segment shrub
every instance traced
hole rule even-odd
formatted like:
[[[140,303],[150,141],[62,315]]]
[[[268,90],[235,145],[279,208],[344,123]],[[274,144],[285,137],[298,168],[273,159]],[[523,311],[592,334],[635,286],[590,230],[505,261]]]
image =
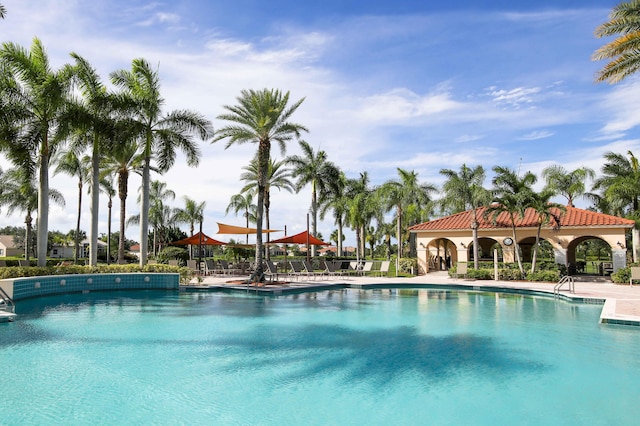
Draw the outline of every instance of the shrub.
[[[547,282],[555,282],[559,281],[560,277],[560,272],[556,270],[542,270],[527,274],[526,281]]]
[[[412,274],[416,272],[417,270],[417,259],[415,258],[401,258],[399,264],[399,270],[398,272],[406,274]]]
[[[167,264],[169,259],[177,259],[181,265],[186,265],[187,261],[189,257],[188,252],[185,248],[175,247],[164,247],[157,255],[157,261],[160,263]]]

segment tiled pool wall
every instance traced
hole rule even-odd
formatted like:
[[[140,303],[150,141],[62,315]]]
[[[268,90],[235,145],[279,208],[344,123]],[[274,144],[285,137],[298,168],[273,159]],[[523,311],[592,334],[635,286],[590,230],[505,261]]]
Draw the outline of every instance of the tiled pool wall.
[[[120,290],[158,289],[165,290],[178,290],[180,276],[176,273],[116,273],[112,274],[87,274],[61,275],[21,278],[13,280],[13,300],[59,294],[78,292]]]

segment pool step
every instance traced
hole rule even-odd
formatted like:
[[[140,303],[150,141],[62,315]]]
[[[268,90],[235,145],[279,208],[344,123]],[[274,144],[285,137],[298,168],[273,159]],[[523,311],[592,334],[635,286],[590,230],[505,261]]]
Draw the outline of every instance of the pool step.
[[[17,315],[15,313],[11,312],[0,311],[0,322],[10,322],[14,320]]]

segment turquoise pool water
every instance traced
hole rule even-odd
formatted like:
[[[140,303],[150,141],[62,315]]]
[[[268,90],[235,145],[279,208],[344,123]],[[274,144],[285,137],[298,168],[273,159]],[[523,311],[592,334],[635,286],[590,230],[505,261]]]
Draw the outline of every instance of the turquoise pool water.
[[[640,413],[640,331],[631,327],[598,325],[600,307],[525,296],[425,290],[348,290],[275,297],[213,293],[186,293],[151,291],[80,294],[21,301],[16,308],[20,316],[14,323],[0,324],[0,364],[3,370],[0,423],[9,425],[90,424],[389,425],[627,425],[638,424]]]

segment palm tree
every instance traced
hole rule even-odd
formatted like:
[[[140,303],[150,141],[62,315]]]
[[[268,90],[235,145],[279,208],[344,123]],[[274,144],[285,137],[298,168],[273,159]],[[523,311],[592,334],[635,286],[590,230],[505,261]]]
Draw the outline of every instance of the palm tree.
[[[516,259],[522,276],[524,277],[524,271],[520,256],[516,228],[516,217],[522,218],[527,208],[532,205],[534,191],[530,188],[537,181],[537,177],[533,173],[528,172],[522,177],[512,170],[505,167],[497,166],[493,167],[495,175],[492,181],[494,187],[492,204],[485,211],[485,216],[495,220],[499,214],[504,213],[508,215],[512,229],[513,240],[514,244],[514,254]]]
[[[611,152],[607,152],[604,156],[607,161],[602,168],[602,176],[594,182],[593,189],[602,191],[602,197],[611,210],[611,214],[625,216],[636,221],[636,224],[632,230],[633,261],[637,262],[640,256],[640,162],[631,151],[627,151],[628,159],[623,155]]]
[[[469,225],[472,231],[474,263],[474,269],[478,269],[479,257],[478,230],[479,217],[478,216],[478,208],[487,204],[490,200],[490,193],[483,186],[485,178],[485,172],[483,167],[479,165],[473,168],[469,168],[466,164],[463,164],[458,173],[450,169],[441,169],[439,173],[447,178],[443,186],[444,195],[440,202],[444,209],[448,209],[452,214],[472,209],[473,213],[472,219]]]
[[[111,246],[112,224],[112,204],[113,206],[112,198],[116,195],[116,191],[113,186],[113,182],[109,179],[104,178],[100,180],[100,184],[101,192],[107,194],[108,200],[107,206],[108,210],[107,227],[107,238],[106,257],[106,261],[109,265],[111,261]]]
[[[0,18],[3,19],[5,18],[6,14],[6,9],[4,5],[0,4]]]
[[[126,200],[128,196],[128,183],[130,172],[141,172],[144,160],[142,155],[136,142],[125,137],[121,143],[114,144],[113,148],[108,154],[104,156],[102,161],[103,175],[109,175],[116,176],[118,191],[118,196],[120,200],[120,212],[119,216],[120,222],[119,233],[118,256],[118,263],[124,263],[125,245],[126,211]]]
[[[414,171],[408,171],[397,167],[399,176],[399,180],[391,180],[384,183],[380,188],[380,192],[387,210],[388,211],[395,208],[396,222],[396,232],[398,248],[398,260],[402,257],[403,248],[402,247],[403,240],[402,236],[403,230],[402,226],[404,210],[413,205],[420,207],[425,206],[430,202],[430,195],[438,190],[432,185],[418,182],[418,174]]]
[[[147,264],[149,216],[150,206],[149,201],[151,160],[154,159],[160,172],[164,173],[174,165],[176,157],[176,149],[181,151],[185,154],[188,166],[198,166],[200,151],[192,138],[196,134],[204,141],[212,134],[211,123],[200,114],[186,110],[175,110],[163,115],[162,111],[165,101],[161,96],[158,72],[153,70],[146,60],[139,58],[132,60],[132,70],[121,70],[111,73],[112,83],[124,91],[136,104],[136,109],[130,113],[133,121],[132,128],[140,142],[143,160],[142,181],[142,194],[140,220],[140,266]]]
[[[364,255],[364,247],[366,228],[374,214],[375,208],[373,200],[376,191],[368,185],[370,183],[367,171],[360,173],[359,179],[348,179],[346,192],[347,206],[347,213],[346,217],[347,223],[356,233],[356,247],[357,259]]]
[[[80,241],[80,232],[82,205],[83,184],[87,181],[90,170],[89,162],[92,160],[87,156],[79,158],[73,150],[62,153],[60,153],[56,160],[57,165],[53,175],[64,173],[72,177],[76,177],[78,180],[78,202],[77,219],[74,246],[74,263],[77,264],[78,260]]]
[[[7,214],[11,215],[15,212],[23,212],[25,215],[25,259],[29,260],[31,251],[30,251],[32,236],[32,213],[37,209],[38,201],[37,188],[34,175],[29,168],[20,167],[16,167],[5,172],[0,183],[0,206],[7,206]],[[49,199],[59,205],[64,207],[65,203],[64,198],[60,192],[54,189],[49,189]]]
[[[96,71],[84,58],[76,53],[70,53],[75,60],[75,77],[81,97],[70,105],[66,122],[70,124],[64,128],[68,132],[72,132],[77,136],[74,140],[74,147],[77,151],[90,147],[90,176],[88,180],[91,186],[89,193],[91,194],[90,211],[91,216],[90,235],[90,253],[89,264],[93,266],[97,265],[97,253],[100,181],[100,159],[101,153],[110,150],[109,146],[113,140],[116,122],[116,113],[125,111],[125,107],[130,106],[122,96],[117,96],[108,92]]]
[[[308,131],[304,126],[288,121],[304,100],[304,98],[299,100],[289,107],[289,92],[283,94],[278,90],[264,89],[260,91],[243,90],[237,100],[239,105],[233,106],[227,105],[223,107],[229,112],[218,116],[218,119],[227,121],[232,123],[218,130],[213,142],[228,139],[225,149],[236,143],[240,144],[249,142],[258,144],[258,175],[256,237],[256,277],[263,279],[263,249],[262,234],[264,203],[264,196],[267,183],[268,168],[272,141],[279,143],[281,150],[284,154],[286,143],[292,139],[300,137],[301,132]]]
[[[299,191],[309,183],[311,186],[311,233],[317,236],[318,202],[319,198],[321,203],[331,190],[331,187],[336,185],[340,177],[340,172],[337,166],[328,160],[326,152],[322,150],[314,151],[310,144],[305,141],[300,141],[299,144],[302,150],[303,155],[295,155],[288,158],[286,162],[293,167],[292,173],[292,177],[297,178],[296,188],[296,192],[301,192]],[[315,256],[316,247],[312,246],[311,250],[312,256]]]
[[[72,67],[66,65],[56,71],[51,69],[46,51],[38,38],[34,38],[30,52],[15,43],[5,42],[0,50],[0,58],[8,77],[0,82],[0,96],[5,104],[0,113],[0,122],[11,122],[17,131],[15,139],[9,141],[9,150],[23,148],[31,152],[34,158],[38,158],[38,168],[39,172],[38,187],[37,260],[38,266],[46,266],[48,238],[49,194],[49,165],[51,157],[64,140],[56,137],[57,126],[68,103],[68,97],[71,90],[73,71]]]
[[[253,192],[247,191],[232,196],[228,205],[225,211],[225,215],[232,211],[237,215],[241,210],[245,219],[246,226],[248,229],[250,222],[255,224],[256,218],[256,212],[257,206],[253,202]],[[246,236],[246,242],[248,245],[248,233]]]
[[[168,188],[166,183],[155,180],[151,182],[149,194],[150,202],[150,208],[148,213],[150,223],[153,227],[153,253],[155,258],[158,246],[164,242],[164,231],[163,227],[169,226],[171,222],[175,221],[175,210],[170,208],[168,211],[164,201],[173,201],[176,195],[174,191]],[[138,202],[143,198],[139,195]]]
[[[595,173],[592,169],[585,167],[579,168],[569,172],[563,167],[559,165],[554,165],[543,169],[542,176],[546,182],[546,187],[553,191],[555,195],[560,195],[567,199],[567,206],[574,207],[574,200],[586,194],[585,182],[586,178],[595,179]]]
[[[202,223],[203,219],[206,202],[197,203],[196,201],[184,195],[183,199],[185,203],[185,207],[176,209],[175,218],[178,222],[188,223],[190,227],[190,236],[194,235],[195,223]],[[191,246],[190,249],[190,259],[193,259],[193,251]],[[199,231],[202,231],[201,226]],[[201,253],[201,247],[199,249]]]
[[[291,193],[295,188],[290,179],[291,175],[290,169],[284,168],[286,162],[280,161],[275,161],[270,158],[269,160],[265,185],[264,204],[264,212],[266,229],[270,229],[270,211],[271,201],[270,196],[272,187],[279,190],[283,189]],[[255,195],[258,187],[258,161],[255,157],[247,167],[242,168],[246,171],[241,174],[240,179],[248,183],[241,189],[241,194],[250,191]],[[270,240],[270,234],[267,232],[267,244]],[[267,249],[267,259],[270,259],[270,253]]]
[[[542,192],[533,194],[532,199],[530,203],[530,207],[537,211],[538,217],[538,222],[536,236],[536,240],[532,256],[532,262],[531,273],[535,273],[538,250],[540,243],[540,235],[542,226],[551,223],[553,220],[553,229],[557,230],[561,227],[560,217],[566,210],[566,208],[560,204],[551,202],[551,198],[555,195],[555,191],[546,187]]]
[[[617,38],[596,50],[592,56],[592,60],[611,60],[596,74],[596,82],[602,82],[617,83],[640,69],[640,0],[632,0],[615,6],[609,16],[609,20],[596,28],[595,33],[596,37],[618,36]]]
[[[340,172],[338,179],[330,187],[330,191],[320,204],[319,212],[321,220],[325,220],[324,219],[329,210],[331,210],[334,220],[334,222],[337,226],[337,237],[336,241],[337,251],[337,256],[343,256],[343,249],[342,245],[344,240],[343,230],[348,210],[348,200],[345,192],[347,187],[347,179],[343,172]]]

